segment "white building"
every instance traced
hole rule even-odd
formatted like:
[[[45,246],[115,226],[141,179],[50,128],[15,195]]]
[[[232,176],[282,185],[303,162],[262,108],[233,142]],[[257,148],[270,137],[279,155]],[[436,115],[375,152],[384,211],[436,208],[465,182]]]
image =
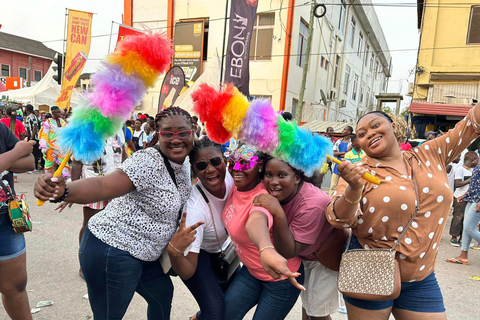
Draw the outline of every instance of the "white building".
[[[391,70],[391,59],[383,32],[370,0],[356,0],[352,6],[349,0],[326,0],[326,16],[314,20],[311,54],[304,98],[304,107],[302,121],[319,120],[355,121],[357,117],[368,109],[375,109],[375,95],[385,91]],[[250,95],[271,98],[273,106],[280,110],[292,111],[292,106],[297,106],[305,58],[304,54],[308,35],[308,24],[311,7],[309,3],[300,3],[293,0],[285,1],[278,0],[266,1],[258,1],[257,15],[250,51]],[[202,18],[206,18],[206,29],[207,53],[204,60],[203,69],[208,68],[208,60],[217,52],[221,55],[224,38],[225,8],[226,0],[125,0],[125,23],[140,29],[151,29],[168,31],[175,21]],[[143,102],[142,109],[152,114],[156,110],[161,82],[148,93]],[[325,106],[321,96],[320,89],[326,95],[328,102]],[[291,39],[289,52],[287,39]]]

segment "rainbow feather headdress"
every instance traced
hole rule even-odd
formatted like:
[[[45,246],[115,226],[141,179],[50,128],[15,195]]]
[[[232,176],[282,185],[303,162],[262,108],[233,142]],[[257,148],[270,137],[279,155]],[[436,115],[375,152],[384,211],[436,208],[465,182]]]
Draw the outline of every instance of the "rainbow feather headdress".
[[[271,154],[276,157],[303,171],[307,176],[311,176],[315,170],[320,168],[325,161],[327,154],[333,154],[331,141],[323,136],[313,135],[310,131],[300,128],[293,122],[286,122],[282,116],[275,112],[269,100],[261,99],[255,99],[250,102],[231,84],[226,85],[219,91],[210,86],[203,84],[191,95],[194,102],[193,110],[199,117],[201,122],[206,122],[207,135],[214,141],[220,143],[225,143],[231,138],[237,139],[245,143],[253,145],[261,151]]]
[[[141,101],[148,87],[153,87],[157,79],[170,64],[173,53],[170,40],[166,38],[164,33],[148,33],[127,37],[119,43],[115,52],[107,56],[100,70],[91,78],[94,86],[93,92],[84,95],[81,105],[74,109],[68,125],[58,131],[58,145],[64,151],[71,151],[74,158],[85,163],[90,163],[103,156],[103,149],[107,138],[116,134],[122,125],[126,121],[136,105]]]

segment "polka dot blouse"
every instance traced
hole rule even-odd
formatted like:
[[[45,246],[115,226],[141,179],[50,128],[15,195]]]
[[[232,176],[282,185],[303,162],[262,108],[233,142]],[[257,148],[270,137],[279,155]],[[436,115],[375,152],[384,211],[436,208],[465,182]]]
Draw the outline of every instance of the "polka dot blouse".
[[[418,205],[419,210],[416,217],[396,248],[398,261],[400,265],[401,277],[403,282],[411,282],[423,280],[434,270],[437,255],[441,238],[453,199],[447,176],[445,167],[477,138],[480,132],[480,125],[474,120],[473,107],[467,116],[446,134],[403,153],[409,171],[413,170],[418,187],[419,200]],[[411,175],[403,175],[395,169],[381,163],[377,160],[367,156],[362,159],[362,164],[370,170],[381,182],[380,186],[366,183],[356,215],[349,219],[337,219],[332,205],[344,191],[347,186],[346,182],[341,178],[326,212],[328,221],[337,228],[352,228],[353,233],[365,249],[376,248],[391,248],[399,237],[404,228],[413,215],[416,205],[416,199],[414,182]]]

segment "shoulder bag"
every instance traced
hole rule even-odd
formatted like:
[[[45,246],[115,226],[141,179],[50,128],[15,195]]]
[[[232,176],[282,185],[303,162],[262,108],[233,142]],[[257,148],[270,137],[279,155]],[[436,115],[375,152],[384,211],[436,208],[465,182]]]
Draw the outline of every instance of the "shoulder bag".
[[[171,265],[171,262],[169,257],[167,248],[165,247],[160,257],[160,262],[162,269],[165,275],[166,274],[172,276],[177,276]],[[163,159],[167,170],[172,180],[177,188],[178,190],[178,187],[174,171],[168,159],[160,150],[157,146],[153,147],[159,152]],[[179,211],[177,218],[177,229],[182,215],[182,208],[180,208]]]
[[[196,187],[204,199],[207,204],[209,208],[216,237],[220,250],[220,254],[213,260],[212,258],[212,266],[217,277],[217,281],[221,284],[227,283],[230,278],[238,267],[240,263],[240,260],[236,252],[235,247],[232,240],[225,250],[222,250],[222,246],[219,240],[216,228],[215,221],[211,207],[208,199],[201,187],[197,183]]]
[[[16,234],[17,233],[23,233],[28,231],[32,231],[32,225],[29,213],[29,210],[25,194],[19,195],[21,196],[13,195],[8,188],[4,185],[3,180],[0,180],[0,184],[5,193],[8,198],[8,212],[12,226]]]
[[[418,212],[418,204],[419,200],[417,183],[412,168],[412,177],[414,181],[415,191],[417,203],[414,214],[407,224],[391,249],[348,249],[350,244],[351,234],[346,245],[346,249],[342,256],[339,270],[338,281],[338,290],[347,296],[358,299],[374,301],[387,300],[394,300],[400,295],[401,289],[401,281],[399,264],[395,257],[396,253],[395,249],[398,244],[412,223]]]

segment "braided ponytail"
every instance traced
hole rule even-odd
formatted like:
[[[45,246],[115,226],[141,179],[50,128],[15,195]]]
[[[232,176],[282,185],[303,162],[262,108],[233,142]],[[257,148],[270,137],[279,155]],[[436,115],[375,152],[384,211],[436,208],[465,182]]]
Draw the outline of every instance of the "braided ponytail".
[[[8,105],[6,109],[7,116],[10,118],[10,123],[9,128],[15,135],[16,123],[16,106],[12,105]]]

